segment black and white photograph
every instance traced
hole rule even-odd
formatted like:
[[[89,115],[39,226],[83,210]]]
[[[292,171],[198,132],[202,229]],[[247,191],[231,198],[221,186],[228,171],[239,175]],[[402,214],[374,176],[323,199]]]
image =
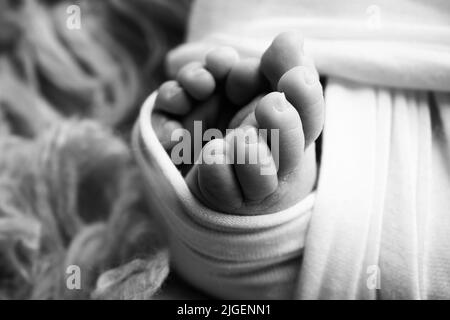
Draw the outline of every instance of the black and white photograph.
[[[274,300],[450,300],[450,0],[435,0],[0,0],[0,300],[152,300],[152,306],[167,301],[179,301],[161,313],[181,319],[272,318],[280,308]]]

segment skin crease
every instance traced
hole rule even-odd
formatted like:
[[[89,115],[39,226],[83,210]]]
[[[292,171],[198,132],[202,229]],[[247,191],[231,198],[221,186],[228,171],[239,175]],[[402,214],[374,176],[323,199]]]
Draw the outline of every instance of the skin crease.
[[[188,129],[194,118],[201,119],[206,112],[210,114],[208,122],[211,127],[217,127],[218,120],[223,119],[226,110],[228,127],[237,129],[223,139],[216,139],[205,145],[201,155],[203,162],[190,168],[185,178],[190,189],[206,206],[221,212],[243,215],[255,215],[272,213],[288,208],[308,195],[315,185],[317,174],[315,147],[314,142],[321,132],[323,125],[323,92],[315,68],[303,57],[303,41],[298,35],[290,33],[278,35],[260,59],[239,59],[238,54],[231,48],[217,48],[207,55],[205,64],[193,63],[187,65],[179,71],[176,82],[163,84],[160,93],[164,96],[157,100],[155,107],[156,113],[163,112],[168,118],[172,115]],[[279,145],[269,137],[267,141],[258,137],[258,129],[277,130]],[[253,154],[259,155],[256,162],[237,164],[237,155],[240,151],[248,161]],[[176,124],[170,123],[157,135],[162,140]],[[261,174],[261,169],[274,167],[270,174]],[[227,152],[229,145],[235,152],[230,156]],[[244,139],[238,139],[243,131]],[[175,91],[172,96],[166,92]]]

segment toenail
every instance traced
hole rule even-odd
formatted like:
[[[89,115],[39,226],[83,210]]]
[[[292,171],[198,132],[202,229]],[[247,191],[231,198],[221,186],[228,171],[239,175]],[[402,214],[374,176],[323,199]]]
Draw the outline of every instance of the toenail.
[[[288,103],[284,93],[279,93],[281,94],[277,95],[277,100],[274,106],[274,109],[279,112],[282,112],[288,109]]]
[[[209,74],[208,73],[204,68],[200,67],[199,68],[195,68],[191,70],[191,75],[195,77],[199,77],[205,75]]]
[[[303,74],[305,83],[309,85],[313,85],[316,82],[317,78],[316,74],[309,68],[305,67],[303,70]]]

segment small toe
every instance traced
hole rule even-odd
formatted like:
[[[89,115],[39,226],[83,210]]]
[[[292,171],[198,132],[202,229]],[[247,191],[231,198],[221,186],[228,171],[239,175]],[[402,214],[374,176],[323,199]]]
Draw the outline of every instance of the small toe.
[[[201,196],[209,205],[218,210],[223,211],[238,209],[242,204],[243,200],[239,185],[234,173],[233,166],[227,157],[227,148],[225,140],[221,139],[215,139],[206,144],[202,151],[201,158],[201,162],[197,167],[198,186]]]
[[[154,112],[151,118],[152,126],[161,144],[166,151],[170,151],[173,147],[178,141],[172,141],[172,134],[177,130],[183,129],[182,125],[178,121],[171,119],[164,114],[158,112]]]
[[[232,68],[237,62],[239,60],[239,56],[237,52],[234,48],[230,47],[219,47],[209,52],[206,57],[206,64],[205,66],[208,71],[210,71],[216,80],[222,80],[228,75]]]
[[[231,70],[226,81],[226,93],[231,102],[240,106],[245,105],[255,98],[264,88],[264,78],[260,70],[260,60],[255,58],[239,60],[231,69]]]
[[[194,62],[187,65],[180,70],[177,76],[177,80],[181,86],[183,88],[195,99],[200,101],[205,100],[211,96],[215,90],[216,84],[215,80],[211,73],[204,68],[199,62]]]
[[[269,148],[264,140],[259,135],[255,127],[244,127],[235,130],[234,148],[235,152],[234,157],[236,175],[238,179],[244,196],[247,201],[261,201],[275,192],[278,186],[278,180],[276,167]]]
[[[159,88],[157,97],[155,103],[155,110],[161,111],[176,115],[182,116],[187,114],[191,110],[192,106],[191,100],[185,90],[181,87],[177,81],[172,80],[164,83]]]

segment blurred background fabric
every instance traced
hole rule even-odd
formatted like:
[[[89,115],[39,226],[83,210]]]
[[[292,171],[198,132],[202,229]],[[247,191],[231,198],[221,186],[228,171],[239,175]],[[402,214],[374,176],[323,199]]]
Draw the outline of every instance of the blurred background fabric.
[[[130,131],[142,100],[164,80],[164,58],[168,50],[182,41],[189,9],[189,0],[82,0],[76,1],[54,0],[0,0],[0,299],[150,299],[157,291],[169,273],[168,258],[164,240],[144,202],[141,181],[128,145]],[[66,285],[67,267],[73,265],[81,267],[82,290],[69,290]],[[67,7],[77,4],[81,10],[81,29],[67,28]]]

